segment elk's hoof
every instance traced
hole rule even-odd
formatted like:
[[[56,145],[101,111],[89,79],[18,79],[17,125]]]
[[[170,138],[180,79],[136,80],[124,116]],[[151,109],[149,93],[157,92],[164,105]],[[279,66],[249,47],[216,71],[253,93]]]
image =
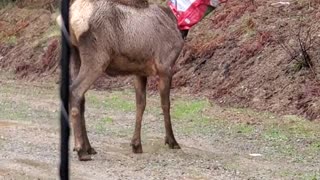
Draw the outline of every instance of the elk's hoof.
[[[88,154],[94,155],[97,154],[97,153],[94,148],[89,148],[88,152],[87,150]]]
[[[72,150],[77,152],[79,161],[88,161],[92,160],[92,156],[91,155],[98,153],[92,148],[87,149],[89,150],[85,150],[81,148],[76,148],[76,147]]]
[[[177,143],[175,139],[172,139],[166,138],[165,143],[166,145],[167,143],[170,149],[181,149],[181,148],[178,143]]]
[[[74,148],[73,151],[78,152],[82,151],[86,152],[91,155],[93,155],[97,154],[97,153],[94,148],[90,148],[87,150],[86,151],[81,149],[82,148]]]
[[[92,159],[91,155],[86,152],[78,152],[78,157],[79,161],[88,161],[92,160]]]
[[[175,144],[168,144],[170,149],[181,149],[180,145],[177,143]]]
[[[132,148],[132,152],[136,154],[140,154],[143,153],[142,146],[141,144],[137,144],[131,143]]]

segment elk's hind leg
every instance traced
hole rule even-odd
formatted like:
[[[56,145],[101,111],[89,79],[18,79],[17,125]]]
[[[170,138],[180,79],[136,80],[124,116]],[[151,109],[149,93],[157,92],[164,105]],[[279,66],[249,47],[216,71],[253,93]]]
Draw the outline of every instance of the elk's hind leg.
[[[165,139],[165,144],[168,144],[170,149],[180,149],[180,147],[176,140],[175,139],[174,134],[172,128],[170,112],[170,89],[172,76],[171,73],[167,73],[160,75],[159,84],[159,85],[161,100],[161,106],[163,111],[166,134]]]
[[[175,46],[173,48],[163,49],[163,53],[158,55],[157,62],[156,60],[156,65],[158,70],[159,80],[159,86],[161,101],[161,106],[163,111],[165,128],[166,133],[165,140],[165,144],[168,144],[170,149],[180,149],[180,147],[175,138],[174,135],[172,128],[170,110],[170,91],[173,72],[172,74],[172,68],[180,53],[181,49],[183,45],[183,41],[180,42],[176,42]]]
[[[141,124],[143,115],[146,105],[146,91],[147,77],[141,76],[136,76],[135,83],[134,81],[136,96],[136,121],[134,134],[131,143],[133,153],[141,153],[143,152],[141,142]]]

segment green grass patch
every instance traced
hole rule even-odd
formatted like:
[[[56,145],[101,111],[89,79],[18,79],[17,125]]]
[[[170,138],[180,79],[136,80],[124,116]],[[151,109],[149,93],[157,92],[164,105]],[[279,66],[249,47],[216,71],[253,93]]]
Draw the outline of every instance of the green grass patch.
[[[277,141],[292,141],[296,139],[313,139],[320,138],[320,131],[319,133],[320,124],[314,123],[302,118],[300,118],[296,116],[284,116],[280,119],[278,119],[273,121],[269,121],[263,122],[263,127],[264,125],[265,131],[262,133],[266,140]]]
[[[293,144],[282,144],[281,146],[281,144],[277,147],[279,147],[278,149],[281,154],[293,157],[297,160],[295,161],[300,161],[300,155],[299,157],[297,149],[294,146]]]
[[[290,177],[290,179],[308,180],[319,180],[320,178],[320,172],[316,172],[308,171],[310,172],[305,172],[297,171],[299,172],[292,170],[293,171],[285,170],[287,171],[283,171],[278,174],[283,178],[287,178]]]
[[[106,124],[108,123],[112,123],[113,121],[113,119],[109,117],[106,117],[102,119],[102,122]]]
[[[2,93],[2,97],[5,96],[11,96],[9,97],[16,96],[25,96],[25,98],[46,98],[53,99],[59,97],[59,93],[58,89],[47,84],[44,84],[40,86],[36,86],[28,84],[20,84],[18,83],[13,86],[12,87],[11,83],[6,84],[4,83],[0,85],[0,96]],[[11,76],[11,74],[9,75],[8,73],[5,75],[4,76]]]
[[[214,125],[214,120],[207,118],[200,118],[196,120],[192,120],[181,122],[182,124],[183,122],[183,126],[179,126],[179,131],[185,134],[199,133],[205,135],[209,135],[215,133],[217,128]]]
[[[276,127],[270,127],[270,128],[266,130],[263,134],[264,139],[268,141],[273,141],[277,142],[281,141],[279,142],[286,141],[284,142],[288,141],[289,138],[287,136],[282,130]]]
[[[32,107],[32,106],[25,102],[20,101],[16,101],[5,99],[1,99],[0,106],[1,106],[0,110],[1,118],[3,119],[23,121],[29,121],[43,119],[56,119],[58,118],[58,114],[57,112],[42,108],[36,109]]]
[[[204,116],[202,113],[204,110],[210,106],[209,102],[202,100],[194,100],[188,101],[178,100],[174,102],[172,108],[172,116],[174,119],[183,120],[198,120],[203,118]]]
[[[10,100],[5,99],[1,99],[1,104],[0,102],[1,107],[0,110],[1,118],[11,120],[29,120],[30,117],[31,119],[32,112],[29,106],[25,103],[20,103]],[[27,112],[30,111],[30,113]]]
[[[295,138],[320,138],[320,131],[319,133],[320,124],[318,124],[314,123],[302,118],[300,118],[296,116],[285,116],[282,118],[284,118],[283,122],[279,125],[279,127],[285,130],[287,130],[286,131],[290,137]]]
[[[116,92],[112,92],[106,97],[98,93],[93,91],[93,92],[87,94],[86,97],[87,102],[95,108],[103,108],[109,110],[121,111],[126,112],[135,112],[135,100],[132,93],[123,91]]]
[[[94,108],[100,108],[104,106],[103,99],[95,94],[91,93],[87,93],[86,98],[86,103],[88,103],[90,107],[92,106]]]
[[[209,134],[214,132],[216,128],[214,127],[215,121],[204,113],[206,110],[210,108],[210,104],[208,101],[204,100],[189,100],[191,101],[179,99],[175,101],[174,101],[172,106],[171,115],[173,120],[181,121],[180,122],[184,124],[179,129],[179,131],[186,134],[199,133],[205,134]]]
[[[135,101],[129,98],[126,98],[126,96],[116,95],[118,94],[114,94],[109,97],[106,98],[103,102],[105,108],[110,109],[122,111],[127,112],[134,112],[135,110]]]
[[[318,123],[311,122],[305,119],[292,115],[288,115],[277,118],[273,120],[266,121],[261,124],[262,128],[261,135],[262,139],[266,144],[270,148],[275,152],[270,151],[270,157],[276,156],[289,158],[296,162],[314,161],[317,157],[320,150],[320,144],[319,140],[320,136],[319,128],[320,128]]]
[[[246,123],[239,123],[232,125],[232,129],[235,130],[233,131],[239,134],[247,135],[251,135],[254,131],[254,126],[250,125]]]
[[[14,35],[6,37],[3,39],[3,43],[5,43],[5,44],[13,46],[17,44],[17,37]]]
[[[221,133],[226,135],[228,134],[236,137],[240,134],[247,136],[254,134],[255,126],[245,123],[236,123],[232,122],[216,117],[210,109],[214,109],[214,107],[210,104],[208,100],[198,100],[184,99],[180,98],[173,102],[171,113],[173,120],[183,121],[184,124],[180,131],[187,134],[194,133],[200,133],[206,135]],[[256,112],[247,110],[248,109],[241,109],[231,108],[227,110],[234,113],[256,114]]]
[[[41,88],[30,85],[23,85],[1,84],[0,89],[0,113],[1,115],[1,119],[30,121],[37,120],[42,119],[40,120],[57,119],[58,117],[58,113],[57,109],[60,107],[49,108],[50,105],[46,106],[46,101],[42,105],[41,101],[42,99],[51,100],[47,103],[52,103],[51,99],[57,98],[58,94],[58,91],[56,91],[56,95],[54,90],[50,88]]]
[[[98,133],[102,134],[106,132],[108,124],[111,124],[113,121],[113,119],[109,117],[105,117],[99,121],[96,125],[95,128],[97,132]]]
[[[297,175],[300,179],[305,180],[320,180],[320,171],[316,172],[314,172],[300,173]]]
[[[316,152],[318,152],[320,155],[320,140],[312,142],[310,146],[309,147],[310,150]]]

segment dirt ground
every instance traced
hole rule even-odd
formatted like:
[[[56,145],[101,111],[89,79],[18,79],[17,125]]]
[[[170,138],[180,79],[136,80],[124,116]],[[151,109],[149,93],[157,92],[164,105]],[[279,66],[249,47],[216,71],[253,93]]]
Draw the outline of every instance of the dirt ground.
[[[134,94],[130,89],[123,91],[90,91],[87,97],[87,122],[90,140],[98,152],[93,161],[85,162],[78,161],[75,153],[70,151],[71,157],[71,179],[305,179],[312,180],[320,178],[319,160],[320,141],[319,124],[301,119],[295,116],[279,116],[269,113],[258,112],[247,109],[223,108],[210,102],[206,99],[194,97],[176,92],[172,93],[173,107],[172,113],[174,129],[176,137],[182,148],[181,150],[171,150],[164,145],[164,129],[158,94],[149,94],[143,124],[142,139],[144,154],[136,155],[131,152],[130,141],[133,134],[135,113]],[[14,80],[10,81],[1,81],[0,88],[1,117],[0,122],[0,179],[56,179],[59,160],[59,126],[58,109],[59,105],[57,87],[49,84],[32,84]]]

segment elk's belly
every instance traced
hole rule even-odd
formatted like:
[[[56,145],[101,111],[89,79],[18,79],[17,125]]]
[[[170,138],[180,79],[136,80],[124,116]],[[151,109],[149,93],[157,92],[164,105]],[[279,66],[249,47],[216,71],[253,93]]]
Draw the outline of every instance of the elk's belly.
[[[128,59],[123,57],[119,57],[111,61],[106,70],[106,73],[111,76],[128,75],[151,76],[156,75],[157,75],[157,70],[156,65],[154,59],[144,60],[136,60]]]

